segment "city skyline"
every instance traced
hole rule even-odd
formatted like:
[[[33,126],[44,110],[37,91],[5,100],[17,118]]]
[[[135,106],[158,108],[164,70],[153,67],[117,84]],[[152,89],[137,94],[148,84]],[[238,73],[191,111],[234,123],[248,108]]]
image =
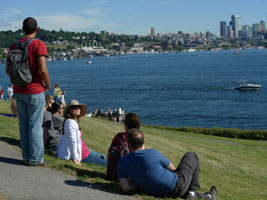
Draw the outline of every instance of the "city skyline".
[[[79,32],[83,31],[88,32],[92,31],[97,32],[103,30],[119,34],[130,34],[149,35],[151,32],[151,27],[154,27],[155,33],[176,33],[180,31],[187,33],[204,32],[209,31],[219,36],[220,34],[220,21],[230,22],[232,15],[237,15],[242,17],[242,25],[251,25],[262,20],[267,22],[267,13],[265,9],[267,6],[267,0],[256,0],[252,1],[244,0],[237,0],[233,1],[227,0],[223,1],[215,0],[206,0],[204,3],[197,0],[168,0],[164,1],[158,0],[147,0],[143,1],[139,0],[134,1],[116,0],[91,1],[79,0],[68,2],[62,0],[54,1],[48,0],[44,2],[38,2],[31,0],[25,0],[22,5],[19,0],[5,2],[0,9],[0,30],[16,30],[20,28],[24,18],[31,16],[36,18],[40,27],[50,30],[61,30]]]

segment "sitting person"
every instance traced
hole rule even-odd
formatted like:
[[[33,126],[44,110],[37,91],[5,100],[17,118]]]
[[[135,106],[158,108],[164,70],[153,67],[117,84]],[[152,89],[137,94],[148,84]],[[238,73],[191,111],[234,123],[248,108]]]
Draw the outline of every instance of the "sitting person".
[[[45,111],[51,111],[51,108],[53,101],[54,103],[53,96],[49,95],[46,94],[45,96],[45,100],[46,104],[44,108]]]
[[[57,113],[62,113],[63,106],[61,102],[59,102],[55,101],[52,105],[50,109],[51,112],[47,111],[44,111],[43,125],[44,135],[44,145],[46,150],[56,150],[60,140],[60,138],[62,134],[62,129],[64,118],[58,115],[60,114]]]
[[[132,129],[128,131],[128,142],[130,153],[120,159],[118,167],[118,177],[121,187],[124,192],[136,189],[139,187],[143,188],[148,194],[155,196],[184,197],[182,198],[190,199],[203,198],[209,200],[216,200],[217,190],[215,186],[212,186],[209,192],[202,194],[195,191],[200,189],[199,178],[199,174],[200,168],[197,154],[192,152],[187,152],[181,160],[177,168],[165,157],[158,151],[154,149],[145,150],[144,134],[137,129]]]
[[[62,117],[63,115],[63,109],[64,111],[63,103],[58,101],[56,101],[52,104],[51,109],[51,110],[53,121],[53,125],[55,129],[61,129],[61,128],[63,125],[64,118]]]
[[[46,103],[44,108],[43,121],[42,128],[43,126],[43,139],[44,147],[46,143],[48,130],[52,128],[53,127],[52,122],[52,115],[50,111],[51,111],[51,106],[54,100],[53,101],[53,96],[47,95],[46,93],[45,97],[45,101]]]
[[[117,166],[120,158],[125,155],[129,153],[128,146],[128,130],[134,128],[135,128],[139,129],[141,123],[139,118],[137,114],[131,113],[129,113],[125,116],[124,125],[125,132],[122,132],[115,135],[110,146],[108,150],[108,156],[107,154],[108,160],[107,171],[106,171],[108,179],[118,181],[117,172]]]
[[[65,119],[63,125],[63,134],[61,137],[60,142],[57,149],[57,156],[61,159],[69,160],[73,160],[76,165],[81,165],[81,161],[88,163],[93,163],[98,165],[107,166],[107,162],[106,155],[96,152],[86,146],[82,139],[82,132],[80,128],[79,121],[80,117],[84,116],[87,112],[87,106],[84,104],[79,104],[79,102],[75,100],[71,100],[64,110],[63,114]]]

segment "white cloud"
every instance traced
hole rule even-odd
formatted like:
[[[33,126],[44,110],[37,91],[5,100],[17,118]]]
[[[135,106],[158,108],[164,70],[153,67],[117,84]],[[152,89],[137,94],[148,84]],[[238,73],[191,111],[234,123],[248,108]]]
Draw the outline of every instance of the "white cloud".
[[[103,13],[103,9],[101,8],[94,8],[96,9],[91,9],[81,10],[80,12],[83,14],[90,15],[103,16],[107,17],[105,16],[108,16]]]
[[[17,21],[11,20],[7,18],[0,17],[0,30],[6,31],[9,30],[15,31],[21,28],[22,27],[22,23],[21,21]]]
[[[99,20],[95,19],[91,19],[78,16],[74,15],[66,14],[62,13],[57,15],[44,16],[40,16],[36,17],[38,24],[41,28],[44,28],[50,30],[58,30],[60,29],[72,31],[80,29],[83,29],[91,27],[97,24]]]

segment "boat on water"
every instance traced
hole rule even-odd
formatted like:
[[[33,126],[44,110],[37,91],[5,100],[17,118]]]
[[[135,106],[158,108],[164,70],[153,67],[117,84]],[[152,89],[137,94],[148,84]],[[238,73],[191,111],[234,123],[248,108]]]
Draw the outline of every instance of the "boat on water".
[[[91,64],[91,61],[87,61],[86,64]]]
[[[261,87],[261,85],[253,84],[247,82],[249,81],[238,81],[238,84],[235,88],[235,89],[240,90],[259,90]]]

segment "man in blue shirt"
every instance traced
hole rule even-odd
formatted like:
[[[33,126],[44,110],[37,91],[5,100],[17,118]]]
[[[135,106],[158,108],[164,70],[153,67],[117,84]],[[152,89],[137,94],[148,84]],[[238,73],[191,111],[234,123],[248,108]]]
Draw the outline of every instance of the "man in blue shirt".
[[[190,152],[186,153],[176,169],[172,163],[158,151],[154,149],[145,150],[143,133],[137,129],[130,129],[128,132],[128,144],[130,153],[120,159],[118,167],[118,177],[122,190],[125,192],[136,189],[139,187],[143,188],[149,195],[157,196],[182,197],[188,199],[192,199],[203,198],[209,200],[216,200],[217,190],[215,186],[212,186],[210,191],[204,194],[195,191],[200,189],[200,185],[198,180],[200,168],[198,158],[196,153]]]

